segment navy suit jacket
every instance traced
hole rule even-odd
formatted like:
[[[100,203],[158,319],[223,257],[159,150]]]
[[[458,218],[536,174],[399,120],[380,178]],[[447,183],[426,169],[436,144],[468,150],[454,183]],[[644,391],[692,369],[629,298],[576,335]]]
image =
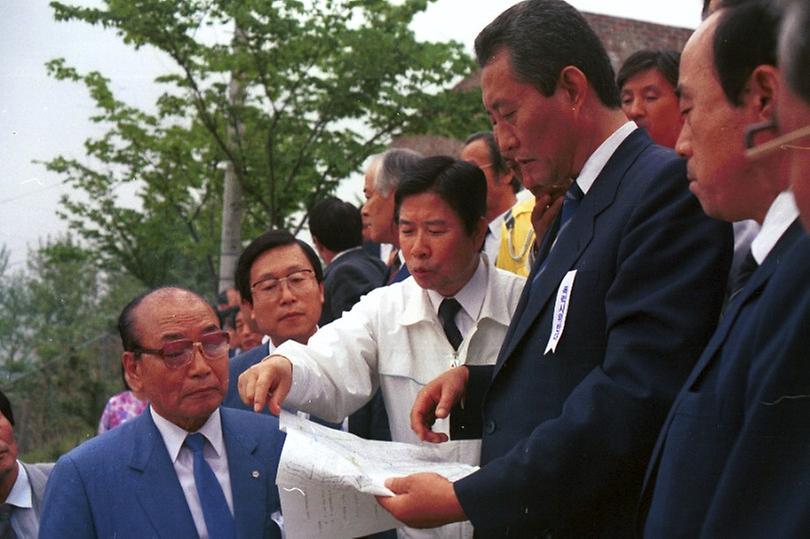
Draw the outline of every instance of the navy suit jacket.
[[[676,399],[658,438],[646,475],[640,503],[641,521],[646,513],[644,535],[655,538],[698,536],[731,450],[745,420],[747,395],[746,389],[753,351],[749,338],[753,331],[752,325],[760,309],[762,293],[790,250],[804,234],[797,219],[783,235],[757,270],[752,274],[744,287],[731,300],[716,331]]]
[[[744,415],[726,457],[722,472],[718,477],[700,532],[701,537],[806,537],[810,528],[810,497],[807,492],[810,481],[810,397],[810,365],[808,351],[810,344],[810,288],[807,283],[810,272],[810,240],[805,235],[785,256],[763,293],[747,342],[752,352],[744,389]]]
[[[468,407],[481,393],[476,387],[487,386],[483,399],[482,469],[453,484],[460,503],[481,537],[584,536],[631,536],[637,500],[649,455],[670,405],[714,329],[719,315],[732,253],[731,226],[708,218],[688,189],[684,162],[670,150],[654,145],[647,134],[639,128],[623,141],[597,178],[549,256],[543,276],[532,286],[532,271],[493,370],[471,368],[467,396]],[[578,270],[570,296],[565,328],[555,352],[544,353],[552,330],[555,300],[563,277],[571,270]]]
[[[197,537],[197,532],[180,484],[161,435],[147,410],[137,418],[86,442],[60,458],[51,474],[45,494],[40,530],[40,538],[164,538],[169,539]],[[275,478],[285,435],[278,430],[278,420],[272,417],[221,408],[222,431],[227,451],[237,533],[239,538],[279,538],[280,531],[270,515],[281,508]]]
[[[361,248],[343,253],[326,267],[324,274],[324,301],[322,313],[319,324],[323,326],[342,316],[343,312],[349,310],[358,302],[361,297],[377,287],[384,285],[387,269],[382,260],[367,253]]]

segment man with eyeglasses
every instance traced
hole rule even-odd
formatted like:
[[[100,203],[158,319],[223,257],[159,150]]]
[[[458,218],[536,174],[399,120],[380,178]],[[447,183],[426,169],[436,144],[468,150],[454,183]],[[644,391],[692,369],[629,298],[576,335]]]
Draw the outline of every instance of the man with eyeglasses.
[[[735,443],[750,415],[750,382],[758,378],[757,368],[752,368],[751,336],[757,334],[755,322],[762,314],[764,291],[781,284],[776,271],[802,236],[797,207],[789,188],[788,153],[777,152],[756,160],[746,158],[743,144],[747,126],[759,123],[766,126],[749,139],[762,143],[776,137],[773,120],[778,108],[782,74],[776,66],[776,43],[780,13],[773,3],[765,0],[742,2],[720,2],[719,7],[696,31],[684,48],[679,83],[680,105],[685,122],[675,148],[686,158],[691,187],[707,215],[727,221],[754,219],[763,226],[753,241],[748,255],[748,268],[732,286],[732,295],[716,330],[675,401],[660,433],[647,470],[641,500],[641,520],[647,537],[736,537],[749,534],[743,526],[731,532],[729,515],[718,520],[717,503],[734,503],[740,491],[724,487],[729,480],[737,482],[749,474],[744,466],[729,467],[729,460],[739,459]],[[780,536],[791,536],[780,532],[776,523],[772,532]]]
[[[143,392],[151,403],[148,412],[112,431],[88,441],[61,457],[53,470],[44,499],[39,538],[85,538],[198,537],[203,538],[280,537],[280,531],[272,516],[280,507],[275,478],[284,438],[274,417],[221,408],[228,381],[228,336],[220,327],[216,313],[202,297],[188,290],[171,287],[150,291],[132,300],[122,311],[118,324],[124,350],[122,361],[134,390]]]
[[[235,275],[235,281],[243,302],[247,303],[253,321],[265,338],[262,344],[235,357],[230,361],[229,376],[229,389],[224,401],[223,406],[246,410],[252,409],[244,404],[239,397],[237,382],[241,373],[260,361],[274,351],[276,347],[289,340],[304,343],[317,331],[324,299],[322,266],[313,248],[287,231],[278,229],[267,231],[253,240],[240,255]]]

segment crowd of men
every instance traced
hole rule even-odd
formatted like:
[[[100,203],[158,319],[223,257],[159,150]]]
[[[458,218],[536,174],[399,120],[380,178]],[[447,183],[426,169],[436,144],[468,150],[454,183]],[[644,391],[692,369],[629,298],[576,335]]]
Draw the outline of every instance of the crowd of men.
[[[169,286],[143,293],[124,307],[119,319],[124,377],[131,390],[149,404],[145,411],[63,455],[54,467],[18,462],[11,403],[0,395],[0,537],[281,537],[285,527],[275,477],[284,440],[276,417],[282,408],[367,439],[412,443],[460,442],[460,460],[481,468],[455,483],[430,472],[389,479],[385,485],[395,494],[377,501],[404,525],[377,537],[803,537],[810,533],[810,374],[805,336],[810,328],[810,173],[810,0],[725,0],[704,2],[704,20],[681,51],[636,52],[615,75],[606,51],[581,14],[562,0],[526,0],[504,11],[477,35],[475,49],[492,132],[471,134],[459,159],[391,149],[368,160],[363,210],[331,197],[311,209],[313,247],[284,230],[270,230],[251,241],[238,259],[234,290],[221,296],[219,312],[194,291]],[[391,246],[372,253],[363,240]]]

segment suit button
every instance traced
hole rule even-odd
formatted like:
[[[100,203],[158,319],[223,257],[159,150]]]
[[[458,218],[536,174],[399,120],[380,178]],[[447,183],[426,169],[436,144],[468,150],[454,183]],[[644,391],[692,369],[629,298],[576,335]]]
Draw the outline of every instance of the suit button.
[[[494,420],[490,419],[485,422],[485,424],[484,429],[486,434],[493,434],[496,429],[496,424]]]

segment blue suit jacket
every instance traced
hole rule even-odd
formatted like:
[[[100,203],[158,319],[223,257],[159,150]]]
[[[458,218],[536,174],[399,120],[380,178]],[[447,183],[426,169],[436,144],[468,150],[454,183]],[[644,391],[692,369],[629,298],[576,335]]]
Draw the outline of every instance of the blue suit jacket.
[[[676,399],[658,438],[647,472],[640,504],[641,521],[646,516],[644,534],[650,537],[697,537],[731,450],[745,420],[747,395],[747,380],[751,364],[753,324],[760,309],[762,293],[790,250],[803,235],[798,219],[785,233],[747,283],[730,302],[716,331]]]
[[[655,145],[643,130],[635,130],[616,150],[583,200],[548,259],[544,274],[532,287],[530,277],[488,382],[486,370],[471,368],[467,397],[468,406],[481,393],[476,387],[487,386],[483,402],[482,469],[453,484],[460,503],[481,537],[554,535],[561,536],[631,536],[636,505],[646,464],[667,410],[717,323],[732,253],[732,227],[708,218],[688,190],[684,162],[671,151]],[[551,333],[555,298],[564,275],[575,268],[578,272],[570,294],[566,325],[555,353],[544,354]]]
[[[360,297],[374,289],[385,284],[387,269],[382,260],[369,254],[360,248],[343,253],[326,267],[324,274],[324,304],[319,324],[323,326],[342,316],[343,312],[349,310],[359,301]]]
[[[174,468],[162,438],[149,413],[145,412],[137,418],[103,435],[89,440],[60,458],[51,474],[45,494],[40,530],[40,538],[131,538],[160,537],[168,539],[197,537],[196,529]],[[227,451],[237,533],[240,538],[280,538],[278,526],[269,518],[280,506],[275,479],[284,437],[278,429],[278,421],[272,417],[221,408],[223,435]]]
[[[806,537],[810,528],[810,497],[807,492],[810,481],[810,397],[810,368],[808,350],[810,339],[810,288],[807,283],[810,272],[810,240],[805,235],[785,256],[765,289],[745,343],[752,351],[741,396],[744,412],[726,455],[724,464],[706,509],[700,532],[700,537]]]

